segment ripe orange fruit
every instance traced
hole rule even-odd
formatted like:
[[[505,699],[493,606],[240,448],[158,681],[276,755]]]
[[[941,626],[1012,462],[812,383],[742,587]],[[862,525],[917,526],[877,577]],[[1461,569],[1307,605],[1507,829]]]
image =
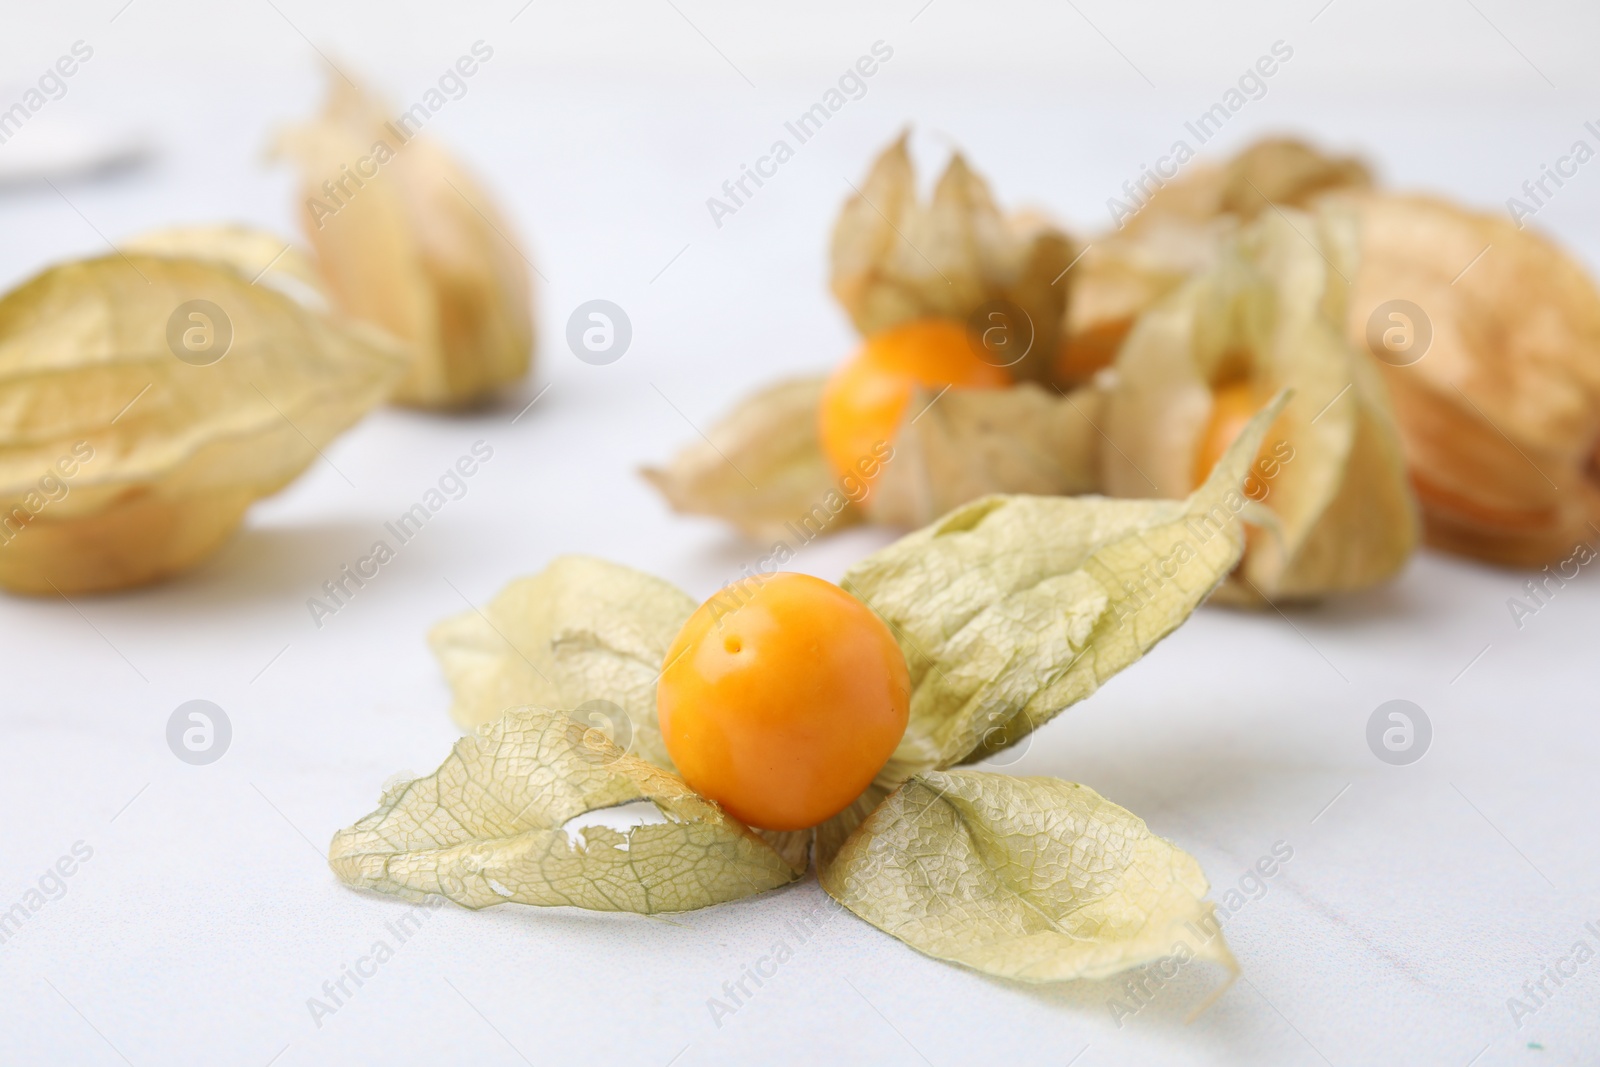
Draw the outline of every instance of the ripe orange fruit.
[[[1062,340],[1054,368],[1055,377],[1063,384],[1074,385],[1088,381],[1100,370],[1113,364],[1122,343],[1132,328],[1134,318],[1130,316],[1098,323]]]
[[[819,434],[823,449],[836,474],[860,476],[870,483],[877,473],[875,459],[894,438],[916,385],[936,391],[945,388],[1001,388],[1012,384],[1010,373],[979,358],[962,323],[948,319],[921,319],[871,334],[857,353],[835,370],[826,383],[819,407]]]
[[[898,745],[909,719],[910,679],[905,659],[886,624],[863,603],[829,582],[796,573],[778,573],[715,596],[693,612],[668,651],[657,689],[658,717],[667,750],[687,784],[748,825],[771,830],[794,830],[816,825],[841,811],[867,787]]]
[[[1216,388],[1213,392],[1213,405],[1209,421],[1196,452],[1191,478],[1193,487],[1197,487],[1205,481],[1212,469],[1255,414],[1263,405],[1248,382],[1241,381]]]

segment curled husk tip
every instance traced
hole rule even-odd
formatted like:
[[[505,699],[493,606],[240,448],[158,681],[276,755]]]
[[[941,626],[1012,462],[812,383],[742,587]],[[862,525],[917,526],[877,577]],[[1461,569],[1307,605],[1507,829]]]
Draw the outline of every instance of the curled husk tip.
[[[1009,369],[1017,379],[1046,381],[1051,374],[1067,299],[1065,286],[1055,284],[1076,254],[1066,233],[1036,213],[1003,214],[984,179],[956,152],[926,202],[918,196],[915,171],[908,150],[905,133],[879,155],[868,174],[845,203],[833,228],[830,252],[832,290],[862,335],[868,335],[917,318],[940,317],[967,323],[986,308],[1000,303],[1023,314],[1032,343]]]

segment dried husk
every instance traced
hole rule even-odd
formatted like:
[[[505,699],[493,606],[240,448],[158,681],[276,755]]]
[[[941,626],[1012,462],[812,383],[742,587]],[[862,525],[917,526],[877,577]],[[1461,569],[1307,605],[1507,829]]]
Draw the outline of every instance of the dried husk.
[[[124,253],[143,253],[170,258],[185,258],[217,262],[230,267],[253,283],[270,285],[311,309],[326,311],[329,305],[316,265],[302,249],[270,232],[236,224],[232,225],[196,225],[169,227],[140,234],[120,245]]]
[[[394,395],[398,403],[451,409],[482,400],[527,374],[532,359],[533,331],[529,267],[501,213],[481,186],[432,138],[400,129],[359,87],[335,77],[322,115],[280,136],[276,149],[299,165],[302,181],[302,224],[333,302],[345,313],[381,327],[414,348],[414,363]]]
[[[609,701],[628,722],[615,724],[614,738],[624,749],[668,770],[674,770],[656,722],[656,685],[667,650],[697,605],[691,597],[660,579],[613,563],[582,556],[561,556],[537,575],[512,581],[483,609],[473,608],[435,625],[428,638],[455,695],[451,717],[462,730],[473,730],[498,720],[508,708],[527,705],[576,709],[597,698]]]
[[[329,850],[329,865],[345,883],[419,901],[435,893],[472,909],[512,902],[648,914],[690,910],[751,895],[791,882],[805,871],[804,854],[796,864],[765,839],[690,789],[679,777],[619,749],[598,729],[588,728],[566,712],[520,707],[457,742],[452,753],[434,774],[397,784],[384,794],[377,809],[334,837]],[[591,811],[639,801],[653,804],[665,819],[622,832],[598,825],[569,835],[562,825]]]
[[[709,429],[706,438],[689,443],[663,467],[644,467],[640,473],[662,494],[676,513],[723,518],[750,538],[763,541],[791,536],[788,525],[804,526],[813,533],[836,531],[861,521],[861,512],[850,499],[861,494],[847,493],[822,452],[818,436],[818,406],[825,379],[818,377],[783,380],[744,399]]]
[[[1360,159],[1327,155],[1308,143],[1293,138],[1271,137],[1256,141],[1221,166],[1197,165],[1186,170],[1179,178],[1157,189],[1142,209],[1128,221],[1125,230],[1133,233],[1179,219],[1202,224],[1227,214],[1245,223],[1276,206],[1307,209],[1322,195],[1337,190],[1367,189],[1373,184],[1370,170]]]
[[[693,602],[660,580],[603,561],[564,556],[542,574],[510,584],[481,615],[475,610],[442,623],[430,637],[456,693],[455,719],[478,726],[433,773],[390,786],[372,813],[334,836],[328,860],[346,884],[417,900],[437,893],[472,909],[509,902],[651,913],[692,909],[761,893],[799,877],[814,854],[821,885],[846,908],[922,953],[1024,983],[1099,978],[1159,960],[1208,960],[1236,972],[1197,862],[1127,811],[1074,782],[949,769],[993,755],[1088,695],[1181,624],[1233,566],[1244,545],[1234,499],[1283,397],[1277,397],[1250,421],[1199,489],[1185,502],[1004,495],[975,502],[852,567],[843,585],[888,621],[916,679],[907,734],[878,779],[845,812],[815,828],[784,834],[752,832],[672,775],[656,722],[654,667]],[[649,802],[660,817],[622,830],[592,826],[572,832],[569,820],[607,806]],[[546,701],[572,710],[514,706],[522,699]]]
[[[1111,364],[1138,315],[1193,274],[1214,265],[1224,240],[1237,230],[1237,220],[1229,216],[1196,223],[1186,219],[1154,220],[1136,230],[1114,231],[1093,240],[1063,280],[1070,295],[1056,377],[1062,384],[1080,384]]]
[[[919,201],[905,133],[878,157],[866,179],[844,205],[834,228],[831,245],[831,289],[864,336],[910,320],[939,316],[967,323],[989,301],[1004,301],[1026,313],[1033,332],[1031,348],[1008,368],[1020,380],[1047,380],[1051,374],[1067,299],[1065,287],[1056,283],[1075,255],[1070,239],[1050,222],[1031,214],[1003,215],[984,180],[973,171],[959,153],[953,155],[929,202]]]
[[[1215,264],[1220,247],[1244,224],[1273,205],[1306,208],[1322,195],[1335,190],[1368,188],[1373,180],[1367,167],[1357,158],[1328,156],[1309,144],[1290,138],[1265,138],[1251,145],[1223,165],[1192,164],[1177,178],[1156,189],[1145,204],[1118,228],[1093,238],[1065,280],[1070,293],[1058,377],[1063,383],[1079,383],[1111,363],[1138,315],[1193,274]]]
[[[1270,424],[1284,408],[1282,395],[1264,404],[1199,487],[1181,500],[993,496],[970,503],[855,564],[840,583],[888,622],[908,661],[913,690],[907,731],[876,783],[886,792],[915,774],[981,760],[1015,743],[1094,691],[1109,677],[1134,662],[1188,617],[1234,569],[1244,548],[1242,487]]]
[[[0,587],[35,594],[105,591],[144,584],[188,568],[216,549],[237,526],[250,503],[283,487],[318,457],[318,450],[384,398],[405,369],[407,354],[381,333],[320,315],[263,283],[254,285],[220,253],[209,261],[133,252],[51,267],[0,299],[0,576]],[[183,304],[198,298],[216,304],[231,325],[231,347],[215,362],[199,366],[180,360],[169,346],[169,324]]]
[[[1091,491],[1097,483],[1093,413],[1099,395],[1087,387],[1068,397],[1048,389],[919,391],[912,397],[882,473],[871,485],[833,471],[819,444],[816,414],[824,379],[798,379],[778,383],[747,398],[665,465],[641,471],[679,513],[719,516],[758,540],[834,531],[864,520],[906,527],[921,525],[960,504],[992,492],[1066,494]],[[1033,216],[1003,216],[984,182],[955,154],[927,203],[920,202],[904,135],[883,152],[836,222],[831,248],[832,289],[864,336],[915,319],[941,317],[969,323],[991,301],[1004,301],[1008,342],[1028,345],[1008,370],[1020,379],[1049,380],[1066,296],[1057,281],[1071,260],[1072,244],[1058,229]],[[1023,311],[1035,335],[1023,339],[1013,310]]]
[[[1369,322],[1385,303],[1399,298],[1417,305],[1431,328],[1431,343],[1415,363],[1378,362],[1395,407],[1408,465],[1430,545],[1501,564],[1536,566],[1564,558],[1593,537],[1600,517],[1597,447],[1600,442],[1600,295],[1586,271],[1547,239],[1500,216],[1469,211],[1430,196],[1368,194],[1330,208],[1358,212],[1361,264],[1349,306],[1348,329],[1352,344],[1367,348]]]
[[[1099,482],[1099,432],[1095,426],[1103,392],[1092,383],[1067,393],[1029,383],[1003,389],[938,391],[915,388],[900,426],[871,486],[857,478],[836,476],[822,452],[817,434],[817,409],[824,378],[782,381],[747,398],[708,430],[707,439],[686,445],[665,467],[640,470],[678,513],[723,517],[751,539],[763,541],[834,532],[863,521],[905,528],[920,526],[969,501],[994,493],[1072,495],[1095,491]]]
[[[1216,267],[1194,277],[1142,315],[1119,353],[1102,423],[1111,446],[1102,450],[1104,486],[1114,497],[1187,496],[1219,388],[1241,383],[1262,400],[1283,389],[1294,395],[1270,433],[1247,490],[1276,520],[1252,536],[1243,561],[1218,598],[1239,603],[1307,599],[1382,582],[1400,570],[1417,540],[1417,522],[1391,407],[1374,361],[1344,337],[1346,278],[1354,272],[1355,227],[1349,215],[1280,209],[1262,214],[1225,248]]]
[[[1207,960],[1237,975],[1238,965],[1228,948],[1212,905],[1202,900],[1210,887],[1196,859],[1151,832],[1141,819],[1084,786],[1054,778],[1019,778],[973,771],[945,771],[915,776],[881,803],[818,875],[825,890],[855,914],[927,955],[1015,981],[1033,983],[1108,977],[1154,959]]]
[[[870,522],[901,527],[919,527],[968,502],[996,493],[1060,496],[1090,493],[1099,486],[1099,431],[1094,427],[1104,395],[1092,383],[1068,393],[1024,382],[1012,388],[980,390],[915,390],[892,446],[894,450],[861,506]]]

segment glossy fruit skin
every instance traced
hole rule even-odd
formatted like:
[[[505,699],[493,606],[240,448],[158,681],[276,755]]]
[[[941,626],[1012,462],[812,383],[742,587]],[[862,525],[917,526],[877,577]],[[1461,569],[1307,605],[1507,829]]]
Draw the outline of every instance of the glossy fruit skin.
[[[821,823],[849,805],[870,783],[898,745],[909,719],[910,681],[906,661],[887,625],[864,604],[834,584],[806,575],[782,572],[746,581],[711,598],[691,615],[668,651],[657,691],[658,717],[667,750],[687,784],[748,825],[771,830],[797,830]]]
[[[916,385],[936,391],[949,386],[957,388],[1000,388],[1014,384],[1010,373],[979,358],[963,323],[949,319],[920,319],[872,334],[852,357],[837,368],[826,383],[819,407],[819,436],[825,454],[837,475],[863,474],[861,464],[892,444]]]

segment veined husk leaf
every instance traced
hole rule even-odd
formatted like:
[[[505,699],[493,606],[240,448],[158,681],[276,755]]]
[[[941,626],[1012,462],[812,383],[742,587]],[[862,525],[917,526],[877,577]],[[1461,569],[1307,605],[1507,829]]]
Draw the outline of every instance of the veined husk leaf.
[[[391,122],[379,103],[342,77],[334,77],[323,114],[281,135],[275,149],[299,165],[302,181],[302,224],[333,302],[346,314],[375,324],[411,346],[416,356],[394,399],[401,403],[427,407],[459,407],[482,399],[527,374],[532,359],[533,331],[529,266],[499,210],[482,187],[432,139]]]
[[[819,875],[823,887],[850,911],[923,953],[1004,978],[1028,982],[1102,978],[1163,957],[1209,960],[1238,973],[1210,904],[1202,901],[1209,887],[1196,859],[1149,831],[1142,820],[1081,785],[1044,777],[1021,778],[974,771],[927,772],[912,778],[875,808]]]
[[[627,714],[628,724],[613,724],[613,738],[629,751],[660,767],[672,769],[657,725],[655,688],[668,647],[697,605],[693,599],[669,583],[627,567],[585,556],[562,556],[537,575],[510,582],[482,611],[471,609],[438,623],[429,634],[429,643],[440,662],[455,694],[451,717],[466,731],[497,721],[507,709],[527,704],[576,710],[590,701],[610,701]]]
[[[1401,436],[1430,544],[1497,563],[1536,566],[1569,557],[1594,535],[1590,522],[1600,522],[1600,294],[1584,269],[1544,237],[1497,214],[1471,212],[1430,196],[1370,194],[1328,205],[1327,211],[1355,211],[1360,220],[1360,261],[1346,321],[1351,345],[1367,349],[1370,322],[1390,300],[1408,300],[1421,312],[1432,339],[1420,359],[1401,366],[1384,359],[1378,363],[1394,402]]]
[[[888,459],[862,506],[870,522],[911,528],[924,525],[967,502],[992,494],[1074,495],[1095,491],[1099,482],[1098,459],[1099,431],[1094,428],[1103,394],[1091,384],[1067,394],[1029,383],[1002,389],[915,389]]]
[[[1193,858],[1149,833],[1142,821],[1080,786],[1051,779],[1019,779],[947,768],[987,757],[1013,744],[1136,660],[1189,615],[1239,562],[1245,540],[1236,517],[1249,509],[1242,487],[1268,428],[1288,400],[1280,396],[1250,422],[1201,486],[1186,501],[1120,501],[1097,498],[993,497],[970,504],[856,565],[842,583],[889,622],[912,669],[913,695],[907,734],[876,781],[851,808],[816,828],[815,855],[820,882],[845,907],[920,951],[1007,978],[1034,982],[1101,977],[1170,955],[1209,960],[1238,971],[1204,896],[1208,885]]]
[[[1094,491],[1099,481],[1099,431],[1094,427],[1104,395],[1091,384],[1066,394],[1027,383],[1012,388],[981,390],[914,390],[891,450],[869,492],[859,479],[836,477],[820,448],[817,433],[817,410],[823,379],[801,379],[778,383],[744,400],[708,432],[709,441],[690,443],[664,468],[644,468],[643,475],[662,492],[677,512],[722,517],[756,540],[804,541],[866,520],[883,526],[917,527],[972,499],[997,492],[1067,495]]]
[[[577,721],[603,729],[620,748],[665,770],[676,771],[659,733],[655,690],[668,648],[697,603],[668,582],[592,556],[559,556],[540,574],[510,582],[482,611],[474,608],[437,624],[428,641],[453,688],[452,718],[464,730],[480,729],[498,720],[507,709],[528,705],[569,708]],[[804,868],[810,845],[810,832],[753,831],[792,863]]]
[[[1326,212],[1315,216],[1287,208],[1263,213],[1228,245],[1215,267],[1191,279],[1143,315],[1119,353],[1101,424],[1112,446],[1101,450],[1105,490],[1118,497],[1181,496],[1188,494],[1219,389],[1241,385],[1262,399],[1286,388],[1296,394],[1270,432],[1246,488],[1276,516],[1276,524],[1252,537],[1242,565],[1222,594],[1235,603],[1312,598],[1388,580],[1402,567],[1417,541],[1417,524],[1392,409],[1373,359],[1349,345],[1343,333],[1348,276],[1355,274],[1355,230],[1349,217]]]
[[[818,436],[818,405],[824,382],[823,377],[784,380],[745,398],[709,429],[707,439],[687,444],[664,468],[647,467],[640,471],[678,513],[720,517],[756,540],[794,539],[793,526],[813,536],[842,529],[861,521],[861,512],[852,502],[822,452]]]
[[[197,225],[165,228],[144,233],[122,243],[119,249],[125,253],[143,253],[171,258],[199,259],[228,265],[252,283],[270,285],[314,310],[327,311],[328,304],[316,266],[303,250],[273,233],[239,225]]]
[[[911,666],[914,690],[908,733],[882,774],[847,811],[809,832],[752,835],[792,869],[803,868],[812,837],[823,882],[854,908],[857,890],[828,873],[841,848],[856,849],[878,831],[860,825],[909,779],[985,757],[1015,742],[1139,657],[1189,615],[1238,560],[1244,542],[1237,518],[1249,502],[1239,490],[1268,426],[1284,407],[1281,396],[1254,418],[1189,501],[1121,501],[1096,498],[992,497],[967,506],[852,568],[843,584],[890,623]],[[556,639],[568,617],[582,616],[602,667],[581,696],[627,702],[633,735],[659,737],[653,718],[654,675],[649,654],[635,650],[618,657],[608,620],[629,613],[652,616],[656,662],[693,604],[683,596],[676,609],[637,606],[662,595],[653,580],[596,561],[567,559],[498,598],[482,621],[464,614],[440,627],[433,637],[462,706],[484,708],[537,693],[561,693]],[[1111,972],[1160,956],[1153,946],[1173,923],[1204,915],[1204,884],[1190,859],[1151,837],[1124,812],[1120,823],[1103,814],[1057,841],[1091,869],[1102,870],[1105,840],[1071,836],[1115,825],[1115,842],[1149,838],[1110,861],[1147,878],[1164,862],[1174,887],[1143,896],[1098,884],[1044,909],[1051,915],[1074,901],[1124,923],[1092,950],[1065,950],[1030,929],[1011,930],[1011,913],[977,935],[981,946],[963,956],[925,932],[906,938],[919,948],[1009,976],[1043,980]],[[852,860],[845,872],[859,883],[866,868]],[[526,898],[545,903],[548,889],[524,889]],[[1204,951],[1225,962],[1227,949],[1220,942]],[[431,884],[406,883],[407,892],[440,891]],[[507,638],[521,625],[529,637],[520,643]],[[963,775],[984,790],[988,775]],[[606,605],[588,603],[594,589]],[[530,651],[545,665],[534,671]]]
[[[51,267],[0,299],[0,542],[0,586],[32,593],[105,591],[147,583],[185,569],[215,550],[237,526],[250,503],[281,488],[318,457],[318,450],[385,398],[404,369],[406,354],[380,333],[330,319],[221,262],[131,252]],[[169,327],[192,328],[180,309],[194,299],[212,302],[227,322],[209,322],[215,344],[231,329],[231,344],[220,358],[203,366],[183,361],[169,345]]]
[[[1044,380],[1050,376],[1067,300],[1065,286],[1053,284],[1073,260],[1072,242],[1048,221],[1032,215],[1003,215],[983,179],[973,172],[959,153],[953,155],[929,202],[919,202],[914,171],[903,135],[876,159],[869,174],[843,207],[833,232],[831,247],[832,289],[863,336],[917,318],[944,317],[965,322],[988,301],[1004,300],[1026,312],[1033,328],[1033,347],[1009,369],[1020,379]]]
[[[1262,437],[1285,401],[1280,397],[1253,419],[1202,486],[1185,501],[997,496],[974,502],[850,567],[841,585],[873,608],[889,624],[907,658],[913,688],[908,729],[878,781],[891,789],[914,774],[982,759],[1026,736],[1136,660],[1192,613],[1238,562],[1243,541],[1239,517],[1247,502],[1240,489]]]
[[[1095,237],[1066,278],[1070,294],[1059,377],[1063,382],[1078,383],[1111,363],[1137,316],[1196,272],[1213,266],[1222,246],[1238,228],[1266,210],[1269,204],[1306,208],[1327,192],[1370,187],[1373,178],[1364,163],[1352,157],[1332,157],[1299,140],[1273,137],[1256,141],[1224,164],[1189,163],[1177,178],[1158,187],[1142,206],[1135,201],[1113,202],[1118,227]]]
[[[580,724],[566,712],[531,708],[510,711],[491,725],[458,741],[448,759],[431,775],[394,786],[383,797],[378,809],[333,837],[328,860],[336,875],[348,884],[417,900],[436,893],[472,909],[506,902],[646,913],[684,911],[748,896],[794,881],[805,869],[791,865],[760,837],[688,788],[679,778],[614,746],[600,730]],[[561,827],[586,812],[639,801],[653,802],[666,821],[635,826],[623,832],[601,826],[586,826],[577,840]]]

